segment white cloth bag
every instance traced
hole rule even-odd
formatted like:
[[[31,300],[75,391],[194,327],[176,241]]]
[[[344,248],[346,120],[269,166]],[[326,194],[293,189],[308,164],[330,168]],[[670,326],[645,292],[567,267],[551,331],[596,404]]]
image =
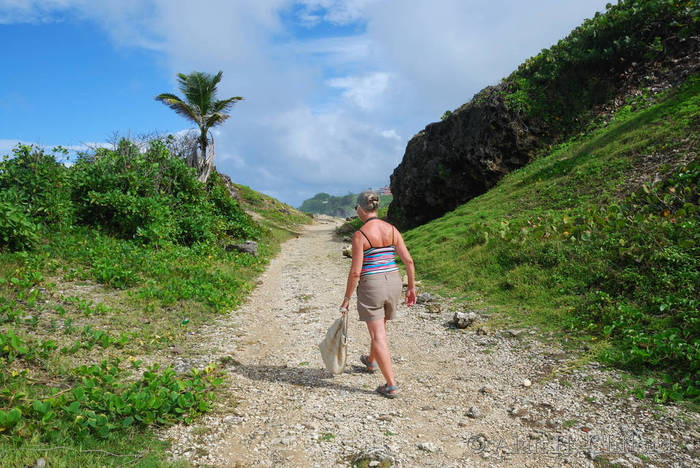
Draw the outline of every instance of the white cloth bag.
[[[340,375],[344,370],[347,357],[347,312],[339,318],[335,320],[328,330],[325,337],[322,342],[318,345],[321,352],[322,358],[327,369],[334,375]]]

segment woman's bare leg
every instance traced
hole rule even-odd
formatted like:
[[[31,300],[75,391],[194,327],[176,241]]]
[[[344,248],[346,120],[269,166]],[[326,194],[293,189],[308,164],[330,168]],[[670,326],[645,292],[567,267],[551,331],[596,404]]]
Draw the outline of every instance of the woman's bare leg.
[[[370,351],[368,357],[368,361],[371,362],[375,362],[375,358],[373,353],[374,353],[372,345],[370,345]],[[386,325],[387,321],[385,317],[383,320],[384,324],[385,332],[386,330]],[[371,336],[371,331],[370,334]]]
[[[385,324],[384,320],[366,321],[371,339],[371,356],[370,360],[374,359],[378,364],[381,371],[385,378],[388,385],[395,385],[390,353],[388,347]]]

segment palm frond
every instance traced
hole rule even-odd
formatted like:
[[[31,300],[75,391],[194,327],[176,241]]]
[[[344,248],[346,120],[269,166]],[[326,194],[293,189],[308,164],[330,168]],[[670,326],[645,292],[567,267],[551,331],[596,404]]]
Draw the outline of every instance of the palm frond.
[[[222,100],[218,100],[212,103],[210,113],[217,113],[229,110],[235,103],[243,99],[242,97],[238,96],[226,99]]]
[[[156,100],[165,104],[179,114],[193,121],[199,125],[202,119],[200,110],[189,105],[176,95],[168,93],[163,93],[155,97]]]
[[[221,81],[223,73],[222,71],[219,71],[217,74],[212,77],[211,82],[214,87]]]
[[[228,114],[219,113],[215,113],[209,115],[205,117],[205,123],[208,128],[213,127],[222,123],[230,117]]]

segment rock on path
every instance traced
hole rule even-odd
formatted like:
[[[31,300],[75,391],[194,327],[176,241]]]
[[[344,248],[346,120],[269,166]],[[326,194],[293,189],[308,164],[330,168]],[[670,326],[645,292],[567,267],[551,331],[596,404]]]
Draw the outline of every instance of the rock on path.
[[[172,459],[187,458],[195,465],[220,466],[342,466],[364,457],[373,463],[388,459],[396,466],[458,466],[587,467],[606,460],[622,466],[698,467],[700,449],[699,416],[676,406],[653,407],[649,403],[614,395],[608,382],[617,380],[617,374],[593,363],[555,379],[550,370],[563,367],[570,357],[562,349],[537,342],[532,334],[478,333],[476,329],[457,330],[451,326],[452,312],[428,313],[425,306],[401,307],[399,318],[388,325],[389,343],[400,392],[399,399],[388,400],[373,392],[383,377],[362,372],[358,356],[368,350],[369,340],[365,325],[358,321],[352,301],[349,328],[349,364],[344,374],[334,378],[325,371],[316,345],[337,315],[350,262],[340,254],[343,244],[332,237],[336,223],[324,220],[309,227],[301,237],[287,241],[261,278],[262,282],[242,307],[214,324],[198,331],[180,365],[203,366],[227,355],[233,359],[224,393],[228,396],[210,413],[191,426],[176,425],[163,431],[162,438],[172,440]]]

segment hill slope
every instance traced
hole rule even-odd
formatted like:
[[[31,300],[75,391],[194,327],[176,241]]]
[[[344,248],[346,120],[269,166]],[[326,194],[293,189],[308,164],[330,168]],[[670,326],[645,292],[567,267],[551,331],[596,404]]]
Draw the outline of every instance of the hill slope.
[[[484,302],[503,312],[498,320],[536,325],[546,330],[575,332],[563,339],[581,338],[597,357],[628,369],[659,371],[647,382],[658,399],[699,397],[700,333],[700,212],[698,208],[700,105],[700,75],[696,74],[679,89],[668,90],[652,104],[640,97],[622,107],[610,121],[602,121],[587,134],[578,135],[544,152],[528,166],[506,175],[496,187],[442,217],[404,234],[421,276],[472,303]]]
[[[437,217],[491,188],[507,173],[527,164],[547,145],[564,140],[586,129],[603,107],[614,107],[621,96],[678,85],[690,74],[700,70],[700,9],[697,2],[664,0],[621,0],[614,5],[608,4],[604,14],[597,13],[556,44],[524,62],[498,85],[488,87],[476,94],[472,100],[451,113],[444,121],[430,124],[409,141],[402,161],[391,176],[391,190],[395,198],[388,215],[397,226],[414,227]]]
[[[355,212],[354,208],[356,204],[358,194],[349,193],[343,196],[333,196],[326,193],[318,193],[313,197],[304,201],[298,210],[306,213],[317,214],[323,214],[331,216],[341,217],[354,216]],[[393,199],[392,195],[384,195],[380,194],[380,206],[388,206]]]

